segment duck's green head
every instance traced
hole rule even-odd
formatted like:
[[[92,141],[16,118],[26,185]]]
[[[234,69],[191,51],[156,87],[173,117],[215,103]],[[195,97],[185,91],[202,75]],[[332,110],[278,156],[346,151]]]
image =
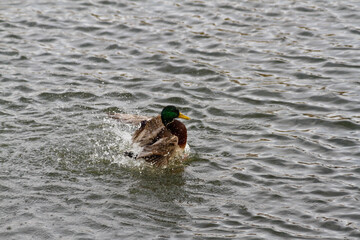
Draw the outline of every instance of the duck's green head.
[[[187,120],[191,119],[190,118],[181,113],[175,106],[167,106],[162,110],[161,115],[161,117],[162,121],[165,126],[170,123],[176,118],[182,118]]]

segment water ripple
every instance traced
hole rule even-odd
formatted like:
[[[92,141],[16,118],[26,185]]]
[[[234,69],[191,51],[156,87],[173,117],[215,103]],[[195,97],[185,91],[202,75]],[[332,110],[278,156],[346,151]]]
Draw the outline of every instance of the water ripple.
[[[123,239],[354,239],[360,238],[358,200],[360,127],[359,104],[359,30],[358,25],[360,5],[355,1],[230,1],[113,1],[109,0],[83,1],[30,1],[25,4],[21,1],[5,1],[0,11],[0,152],[1,238],[26,238]],[[176,105],[192,119],[186,122],[192,154],[184,167],[155,172],[125,157],[123,153],[131,147],[131,135],[135,128],[106,118],[108,111],[156,116],[166,104]]]

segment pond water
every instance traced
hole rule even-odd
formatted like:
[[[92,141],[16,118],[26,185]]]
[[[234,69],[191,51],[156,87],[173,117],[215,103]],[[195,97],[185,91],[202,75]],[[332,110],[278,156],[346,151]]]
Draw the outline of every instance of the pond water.
[[[163,1],[67,0],[56,1],[42,0],[1,0],[0,8],[0,239],[360,239],[360,2],[353,0],[314,1],[280,0]],[[176,106],[192,119],[186,122],[191,153],[189,161],[178,169],[152,170],[123,156],[123,150],[129,148],[134,128],[107,118],[107,112],[115,112],[155,116],[168,104]]]

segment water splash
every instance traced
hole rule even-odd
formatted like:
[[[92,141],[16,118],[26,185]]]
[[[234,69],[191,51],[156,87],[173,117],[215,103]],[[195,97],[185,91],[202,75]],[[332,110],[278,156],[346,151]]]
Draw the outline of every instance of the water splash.
[[[68,125],[69,129],[62,133],[58,133],[59,139],[51,144],[52,146],[49,154],[56,160],[56,164],[59,169],[72,172],[84,172],[99,175],[118,172],[119,167],[125,168],[131,172],[135,172],[142,173],[146,172],[159,173],[164,171],[177,172],[182,172],[184,168],[182,161],[175,161],[161,170],[152,166],[143,160],[136,160],[128,156],[128,152],[138,155],[142,151],[142,147],[132,143],[132,135],[137,127],[114,120],[106,117],[101,117],[96,119],[90,117],[88,123],[82,124],[83,128],[73,122]],[[190,154],[190,147],[187,145],[183,154],[176,156],[176,158],[188,158]],[[71,133],[71,139],[69,136]]]
[[[103,119],[103,135],[107,137],[101,138],[94,142],[95,148],[94,154],[92,156],[94,160],[99,159],[105,159],[112,163],[118,164],[120,166],[136,167],[142,169],[150,166],[149,164],[142,160],[135,160],[132,158],[127,156],[126,152],[130,152],[136,156],[142,151],[142,147],[137,144],[132,144],[132,135],[137,128],[138,127],[119,122],[112,119]],[[188,158],[190,154],[190,147],[187,143],[184,152],[178,153],[174,158],[173,165],[178,165],[183,161],[177,161],[180,159]]]
[[[136,144],[132,144],[132,133],[135,131],[136,127],[126,124],[120,123],[112,119],[104,118],[102,126],[102,133],[95,140],[93,144],[94,146],[94,151],[91,157],[94,162],[99,161],[107,161],[113,164],[116,164],[120,166],[137,167],[141,167],[145,163],[142,161],[134,161],[134,159],[130,157],[126,156],[126,152],[132,152],[137,155],[143,149]]]

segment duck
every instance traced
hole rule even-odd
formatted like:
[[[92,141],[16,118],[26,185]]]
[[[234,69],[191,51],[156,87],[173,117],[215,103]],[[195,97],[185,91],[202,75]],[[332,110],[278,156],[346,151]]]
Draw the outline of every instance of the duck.
[[[181,113],[177,107],[170,105],[163,108],[160,115],[153,117],[141,116],[137,115],[116,113],[108,115],[112,118],[129,124],[138,125],[139,127],[134,133],[132,137],[132,143],[140,146],[142,150],[136,155],[131,152],[126,152],[125,154],[130,157],[137,159],[142,159],[154,166],[159,167],[165,167],[173,163],[179,162],[183,162],[186,158],[187,134],[186,126],[180,121],[176,119],[179,118],[189,120],[191,119],[189,117]]]

